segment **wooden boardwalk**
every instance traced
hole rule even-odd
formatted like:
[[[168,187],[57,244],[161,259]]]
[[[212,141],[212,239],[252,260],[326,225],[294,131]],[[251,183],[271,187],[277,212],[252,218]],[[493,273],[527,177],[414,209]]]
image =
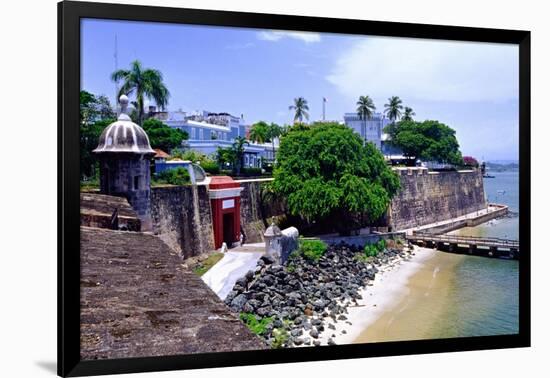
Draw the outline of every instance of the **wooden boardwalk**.
[[[406,236],[407,240],[414,244],[427,247],[436,248],[440,250],[459,253],[463,253],[479,255],[490,257],[499,257],[504,258],[519,259],[519,241],[499,238],[490,238],[452,235],[436,234],[418,232]]]

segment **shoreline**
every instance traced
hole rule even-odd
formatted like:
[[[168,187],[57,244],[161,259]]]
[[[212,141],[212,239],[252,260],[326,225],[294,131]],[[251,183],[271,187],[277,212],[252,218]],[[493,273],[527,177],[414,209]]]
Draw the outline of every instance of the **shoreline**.
[[[359,343],[364,343],[365,341],[358,340],[362,334],[386,314],[397,308],[410,292],[408,285],[410,278],[423,268],[424,263],[433,258],[437,253],[436,249],[431,249],[413,246],[413,252],[406,258],[396,258],[380,269],[374,280],[370,281],[360,292],[362,299],[357,300],[357,305],[347,305],[346,321],[331,322],[328,318],[326,331],[320,334],[319,339],[324,346],[330,337],[337,345]]]

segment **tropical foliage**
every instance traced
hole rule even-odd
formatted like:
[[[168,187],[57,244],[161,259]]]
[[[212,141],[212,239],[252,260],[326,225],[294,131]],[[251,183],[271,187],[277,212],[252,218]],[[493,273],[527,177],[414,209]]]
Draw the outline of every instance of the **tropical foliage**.
[[[476,168],[479,167],[479,162],[474,157],[470,156],[464,156],[463,159],[463,164],[468,167],[472,167]]]
[[[154,184],[167,184],[179,186],[186,185],[190,183],[190,177],[189,173],[187,169],[183,167],[178,167],[173,169],[168,169],[156,174],[154,178]]]
[[[401,110],[403,109],[402,100],[397,96],[393,96],[388,99],[388,103],[384,105],[385,108],[384,112],[389,119],[393,122],[401,118]]]
[[[302,255],[306,258],[312,261],[318,261],[324,254],[328,248],[327,244],[320,240],[314,239],[299,239],[298,253]]]
[[[144,104],[145,98],[154,100],[160,109],[164,109],[168,103],[170,94],[166,86],[163,81],[163,75],[159,70],[147,68],[143,68],[140,61],[136,60],[131,63],[129,70],[120,69],[112,73],[111,78],[114,82],[123,81],[118,95],[125,94],[129,96],[133,94],[136,100],[139,124],[143,123],[144,115]]]
[[[101,95],[97,96],[89,92],[82,90],[80,93],[80,131],[80,177],[88,179],[97,175],[97,160],[92,152],[98,146],[99,138],[104,128],[115,120],[115,114],[106,96]]]
[[[183,141],[188,139],[188,133],[179,129],[169,127],[161,121],[155,118],[149,118],[143,122],[143,128],[148,135],[151,147],[160,149],[168,153],[175,148],[181,147]]]
[[[184,160],[190,161],[194,163],[198,163],[204,170],[206,172],[213,174],[218,174],[220,170],[219,166],[216,160],[210,156],[207,155],[195,150],[188,150],[184,151],[180,149],[174,149],[171,153],[171,159],[175,159]]]
[[[409,107],[406,107],[405,106],[403,115],[401,119],[403,121],[413,121],[413,116],[417,115],[416,114],[413,110],[413,109]]]
[[[286,198],[290,213],[311,222],[331,219],[341,233],[348,233],[368,221],[374,221],[383,215],[392,197],[399,188],[399,179],[387,166],[382,155],[371,142],[365,145],[359,136],[346,126],[330,123],[316,123],[309,127],[290,131],[281,141],[274,173],[273,189],[277,194]]]
[[[294,110],[294,123],[299,122],[301,123],[305,120],[303,119],[308,120],[309,118],[309,112],[308,114],[309,108],[308,103],[306,99],[302,97],[299,97],[294,99],[294,104],[290,106],[289,105],[289,110]]]
[[[376,108],[372,99],[368,96],[360,96],[357,102],[357,113],[360,119],[364,120],[363,131],[362,135],[366,135],[366,120],[371,119]]]
[[[254,142],[261,143],[265,143],[268,139],[268,132],[269,126],[267,123],[263,121],[259,121],[251,126],[249,135],[249,139]]]
[[[245,146],[249,144],[249,143],[245,138],[241,137],[236,137],[231,147],[227,148],[223,148],[219,147],[216,152],[216,159],[218,163],[222,168],[232,168],[233,173],[237,175],[241,173],[243,163],[243,159],[245,151]]]
[[[455,130],[444,124],[437,121],[429,120],[423,122],[405,121],[400,122],[396,125],[386,127],[384,131],[390,135],[391,143],[401,149],[405,155],[410,159],[411,164],[415,162],[418,158],[425,160],[458,165],[462,165],[462,159],[455,133]]]

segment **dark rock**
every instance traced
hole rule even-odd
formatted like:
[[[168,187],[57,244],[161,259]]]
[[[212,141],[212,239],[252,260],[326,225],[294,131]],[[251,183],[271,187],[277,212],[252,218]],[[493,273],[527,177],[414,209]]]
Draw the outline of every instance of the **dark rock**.
[[[261,307],[256,310],[256,313],[259,315],[263,317],[268,316],[272,310],[271,306],[267,306],[265,307]]]
[[[265,255],[264,255],[260,258],[265,264],[269,265],[274,263],[275,261],[274,259],[269,256]]]
[[[254,272],[251,270],[250,270],[246,273],[245,278],[248,280],[246,281],[251,281],[254,277]]]
[[[240,311],[244,305],[247,301],[247,297],[243,294],[238,294],[231,302],[231,308],[232,308],[237,311]]]
[[[336,344],[332,338],[329,338],[327,342],[328,345],[336,345]]]

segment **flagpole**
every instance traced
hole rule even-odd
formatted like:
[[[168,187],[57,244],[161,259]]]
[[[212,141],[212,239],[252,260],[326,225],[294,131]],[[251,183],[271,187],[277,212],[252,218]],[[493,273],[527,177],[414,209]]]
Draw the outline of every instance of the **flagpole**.
[[[325,121],[325,109],[326,99],[327,98],[323,97],[322,102],[322,120]]]

